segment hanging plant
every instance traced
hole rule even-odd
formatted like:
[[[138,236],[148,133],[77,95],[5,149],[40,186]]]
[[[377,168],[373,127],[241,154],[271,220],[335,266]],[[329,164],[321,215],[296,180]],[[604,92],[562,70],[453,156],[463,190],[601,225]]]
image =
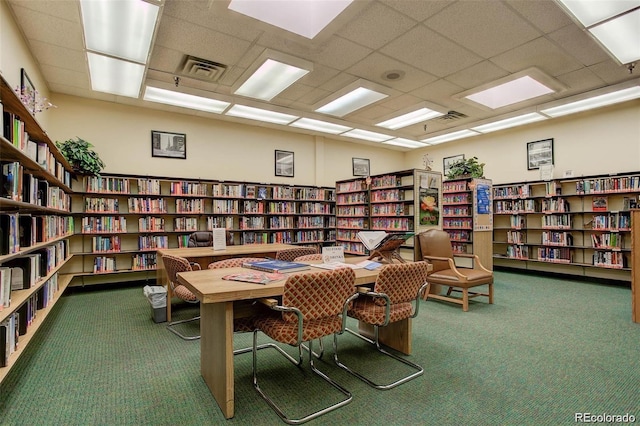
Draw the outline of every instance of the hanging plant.
[[[468,159],[462,159],[451,165],[449,171],[446,176],[448,179],[473,178],[484,178],[484,169],[485,163],[479,163],[477,157],[472,157]]]
[[[93,146],[92,144],[78,137],[75,139],[69,139],[63,142],[55,141],[56,145],[63,155],[72,166],[76,174],[99,176],[105,165],[96,152],[92,150]]]

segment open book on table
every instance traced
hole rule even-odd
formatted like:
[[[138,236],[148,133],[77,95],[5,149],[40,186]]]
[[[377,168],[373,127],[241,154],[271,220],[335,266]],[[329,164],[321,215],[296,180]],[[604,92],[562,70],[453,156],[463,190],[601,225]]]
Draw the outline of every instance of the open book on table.
[[[268,283],[284,279],[288,276],[281,273],[272,273],[257,271],[249,271],[247,272],[239,273],[227,275],[222,277],[225,280],[239,281],[260,284],[268,284]]]
[[[392,233],[388,233],[384,231],[360,231],[357,235],[360,240],[369,251],[377,249],[383,249],[385,244],[391,241],[396,241],[401,243],[414,236],[414,232]]]

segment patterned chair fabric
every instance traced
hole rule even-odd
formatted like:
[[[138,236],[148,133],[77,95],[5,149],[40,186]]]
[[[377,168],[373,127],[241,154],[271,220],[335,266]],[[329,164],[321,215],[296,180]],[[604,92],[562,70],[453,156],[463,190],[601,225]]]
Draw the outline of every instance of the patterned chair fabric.
[[[173,294],[179,298],[188,302],[197,302],[196,296],[188,289],[184,286],[177,283],[177,274],[181,272],[192,271],[193,269],[191,265],[186,258],[164,254],[162,258],[169,280],[169,281]]]
[[[322,254],[320,253],[313,253],[315,254],[311,254],[299,256],[294,259],[294,262],[298,262],[313,261],[322,260]]]
[[[263,317],[256,318],[255,323],[258,328],[274,340],[291,345],[298,345],[303,342],[312,340],[342,331],[343,323],[341,316],[345,301],[355,293],[355,272],[349,268],[342,268],[336,270],[294,275],[290,276],[285,283],[282,299],[282,306],[299,308],[303,318],[302,340],[298,341],[298,319],[296,314],[291,312],[273,313]]]
[[[373,325],[383,326],[387,324],[409,318],[413,315],[412,301],[417,300],[419,291],[426,282],[428,274],[428,266],[426,262],[421,261],[410,263],[384,265],[377,278],[372,292],[387,295],[390,301],[389,316],[387,317],[386,299],[378,296],[362,296],[358,298],[348,312],[349,316]]]
[[[296,248],[281,250],[276,253],[276,259],[286,261],[293,261],[298,257],[305,255],[312,254],[316,254],[318,250],[314,247],[298,247]]]
[[[251,257],[239,257],[237,258],[231,258],[213,262],[208,265],[208,269],[216,269],[225,268],[240,267],[246,262],[254,262],[266,260],[265,258]]]

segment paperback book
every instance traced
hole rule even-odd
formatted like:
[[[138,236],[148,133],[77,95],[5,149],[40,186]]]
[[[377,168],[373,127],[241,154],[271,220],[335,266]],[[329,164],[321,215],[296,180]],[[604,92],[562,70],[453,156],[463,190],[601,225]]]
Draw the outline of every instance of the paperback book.
[[[309,269],[309,265],[301,263],[284,261],[278,260],[265,260],[267,261],[249,262],[244,262],[243,267],[254,269],[266,272],[276,272],[283,273],[300,271]]]

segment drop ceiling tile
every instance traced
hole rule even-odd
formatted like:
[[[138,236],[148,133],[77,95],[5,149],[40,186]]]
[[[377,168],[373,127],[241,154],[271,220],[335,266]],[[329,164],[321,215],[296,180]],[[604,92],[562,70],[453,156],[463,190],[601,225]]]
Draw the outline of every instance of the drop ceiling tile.
[[[443,9],[451,5],[453,3],[449,0],[428,0],[430,1],[413,0],[409,1],[405,0],[383,0],[382,3],[397,10],[410,17],[420,22],[436,14]]]
[[[310,86],[314,87],[318,87],[326,83],[330,80],[338,75],[339,71],[335,69],[318,64],[314,64],[313,70],[309,73],[304,76],[300,79],[300,83]]]
[[[161,25],[158,31],[156,41],[156,45],[182,52],[212,61],[224,64],[229,66],[235,64],[250,47],[250,43],[241,39],[233,37],[223,33],[215,31],[167,16],[162,18],[165,25]]]
[[[331,37],[327,42],[325,49],[318,53],[311,53],[308,58],[313,62],[318,62],[338,70],[345,70],[363,59],[371,53],[371,49],[359,45],[341,37]]]
[[[423,101],[421,99],[413,95],[407,94],[402,95],[383,100],[379,102],[380,106],[391,109],[392,112],[416,105]]]
[[[424,22],[426,26],[485,58],[489,58],[532,40],[542,34],[501,2],[495,1],[465,1],[458,2]]]
[[[30,45],[34,56],[42,66],[47,65],[70,70],[81,70],[84,72],[88,72],[86,62],[86,56],[83,50],[74,50],[59,46],[52,45],[45,42],[35,40],[31,40]]]
[[[452,98],[453,95],[464,90],[461,86],[456,85],[444,79],[439,79],[420,88],[412,92],[413,95],[425,100],[440,104],[444,106],[449,105],[453,103],[458,104],[460,103]]]
[[[74,87],[86,90],[91,90],[91,84],[86,72],[82,71],[71,71],[68,69],[64,69],[48,65],[43,65],[42,70],[43,74],[46,75],[47,82],[50,86],[57,85],[61,85],[70,87]]]
[[[555,42],[561,47],[584,65],[589,66],[611,58],[588,33],[573,25],[569,25],[549,34],[548,37]]]
[[[577,60],[544,37],[541,37],[537,39],[490,59],[500,67],[513,73],[518,72],[531,67],[536,67],[552,76],[565,74],[583,67]]]
[[[572,23],[571,19],[558,5],[554,0],[510,0],[505,4],[527,19],[533,25],[539,29],[544,33],[548,33],[554,31]]]
[[[356,21],[349,25],[343,27],[337,34],[347,39],[373,49],[378,49],[399,36],[418,23],[416,21],[380,3],[372,3],[367,9],[362,12]]]
[[[18,23],[25,33],[29,42],[34,41],[38,41],[75,50],[84,50],[82,31],[80,24],[69,20],[47,15],[39,12],[31,12],[27,9],[22,9],[18,7],[16,9],[16,16]]]
[[[287,88],[277,96],[275,97],[273,101],[278,104],[282,104],[286,101],[287,102],[295,101],[301,98],[312,91],[315,87],[308,86],[299,82],[293,84]]]
[[[588,67],[591,71],[608,84],[613,84],[632,79],[637,78],[637,74],[630,74],[626,66],[619,65],[612,60],[608,60]]]
[[[426,27],[419,25],[379,50],[388,56],[397,59],[438,77],[443,77],[454,73],[481,61],[481,57],[469,51]]]
[[[334,92],[318,88],[314,88],[295,102],[292,106],[299,108],[305,111],[312,111],[311,106],[316,104],[323,99],[329,96],[329,95]]]
[[[40,0],[32,0],[28,1],[12,2],[12,8],[17,15],[21,15],[25,17],[25,19],[32,19],[34,15],[27,15],[30,13],[38,13],[58,18],[79,24],[80,24],[80,10],[78,0],[58,0],[54,1]]]
[[[349,73],[363,78],[395,89],[403,92],[407,92],[417,88],[431,81],[435,81],[438,78],[434,76],[382,54],[375,52],[345,71]],[[399,71],[404,72],[404,76],[400,79],[396,80],[388,80],[382,77],[389,71]]]
[[[496,65],[489,61],[484,61],[447,77],[446,80],[466,89],[470,89],[492,81],[497,80],[508,75],[509,73]]]
[[[567,87],[567,90],[562,95],[567,96],[584,91],[592,90],[604,86],[604,81],[596,75],[593,71],[588,68],[584,68],[565,74],[555,77]]]

